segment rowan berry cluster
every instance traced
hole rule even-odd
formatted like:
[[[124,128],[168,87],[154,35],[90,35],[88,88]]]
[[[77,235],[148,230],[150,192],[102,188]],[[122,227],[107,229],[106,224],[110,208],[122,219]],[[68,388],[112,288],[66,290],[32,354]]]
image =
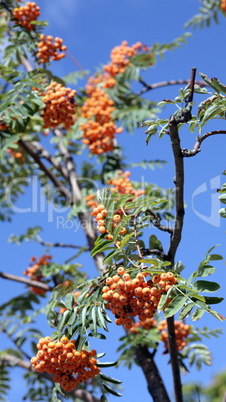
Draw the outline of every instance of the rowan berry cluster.
[[[64,391],[69,392],[74,389],[80,384],[90,379],[99,374],[100,370],[96,365],[97,361],[95,357],[97,352],[94,349],[89,352],[83,349],[81,351],[77,351],[75,347],[76,341],[71,341],[64,335],[60,340],[54,341],[49,337],[41,338],[38,343],[37,346],[38,351],[36,356],[31,359],[32,366],[38,373],[46,372],[53,375],[54,382],[59,383]]]
[[[81,109],[81,115],[88,120],[87,123],[82,123],[80,127],[83,132],[83,143],[89,146],[90,152],[94,154],[101,154],[107,152],[113,151],[114,147],[114,139],[116,134],[122,132],[122,128],[117,128],[117,127],[112,120],[112,114],[114,110],[114,103],[105,92],[101,89],[95,86],[90,86],[88,93],[89,97],[84,104]]]
[[[86,196],[86,202],[88,207],[93,209],[98,206],[98,202],[96,200],[95,194],[88,194],[90,195]]]
[[[117,192],[121,194],[131,194],[133,199],[134,198],[145,193],[145,190],[138,190],[134,189],[133,185],[129,178],[131,172],[127,171],[123,173],[122,171],[118,171],[118,173],[116,177],[110,180],[108,180],[108,184],[112,185],[111,190],[113,192]],[[112,241],[112,236],[106,228],[106,217],[108,212],[103,204],[98,204],[95,198],[95,194],[91,194],[86,197],[87,206],[92,209],[91,216],[95,217],[95,222],[97,222],[97,229],[100,234],[106,233],[106,238]],[[116,228],[121,221],[123,216],[123,212],[121,208],[115,211],[112,220],[112,228]],[[127,233],[126,227],[122,227],[119,234],[123,235]]]
[[[221,0],[220,7],[222,11],[226,12],[226,0]]]
[[[144,321],[134,322],[132,326],[129,331],[131,333],[138,333],[139,328],[142,328],[148,330],[157,326],[157,321],[152,317],[153,318],[148,318]]]
[[[106,227],[106,217],[108,213],[108,212],[103,204],[98,204],[97,202],[96,206],[93,201],[90,198],[90,196],[88,196],[88,202],[90,206],[90,201],[92,201],[92,205],[95,205],[90,215],[94,217],[94,219],[97,224],[97,229],[100,234],[102,234],[106,233],[106,239],[111,240],[113,239],[113,236],[109,232]],[[121,209],[118,209],[114,214],[112,218],[112,229],[116,228],[121,221],[122,220],[123,212]],[[127,233],[127,229],[124,227],[122,227],[119,233],[119,235],[123,235]]]
[[[42,283],[43,277],[40,271],[41,266],[50,264],[49,263],[52,258],[52,256],[48,255],[44,255],[38,259],[36,257],[32,257],[30,262],[34,264],[30,266],[23,272],[23,274],[28,276],[31,279]],[[40,295],[46,293],[46,290],[39,288],[36,287],[31,285],[30,290],[31,291],[37,295]]]
[[[148,318],[152,318],[156,312],[161,295],[168,290],[171,286],[177,282],[177,280],[173,273],[169,273],[158,275],[154,275],[151,279],[147,280],[146,277],[150,274],[143,272],[138,273],[133,280],[122,265],[117,270],[117,274],[112,277],[108,277],[105,282],[106,284],[102,290],[102,296],[105,301],[107,301],[107,306],[116,317],[115,323],[118,325],[122,325],[127,329],[131,329],[133,325],[133,318],[138,316],[139,320],[143,322]]]
[[[123,73],[130,62],[130,58],[135,55],[140,51],[148,51],[149,49],[148,47],[144,45],[140,42],[138,42],[131,46],[129,46],[127,41],[123,41],[120,45],[113,48],[110,55],[111,61],[109,64],[104,66],[104,71],[108,73],[110,76],[114,77],[118,74]],[[153,64],[151,60],[152,59],[152,55],[150,55],[150,64]]]
[[[191,328],[190,326],[178,321],[174,322],[176,340],[177,350],[179,351],[183,349],[187,344],[186,338],[187,338],[190,333]],[[166,352],[168,352],[169,349],[168,344],[168,339],[167,324],[165,320],[164,320],[159,323],[158,328],[158,329],[161,333],[161,339],[164,343]]]
[[[69,88],[66,88],[61,84],[53,81],[46,89],[46,91],[43,96],[42,99],[45,104],[45,108],[42,112],[42,116],[44,121],[44,128],[55,128],[62,124],[64,125],[65,129],[69,129],[74,124],[74,120],[75,108],[76,104],[74,98],[76,91]]]
[[[113,192],[117,192],[121,194],[131,194],[135,196],[133,197],[136,197],[145,193],[145,190],[135,190],[132,183],[129,178],[132,172],[126,171],[123,173],[122,171],[118,171],[118,176],[112,179],[107,181],[108,184],[112,185],[111,191]]]
[[[127,41],[123,41],[120,45],[113,48],[110,55],[111,61],[110,63],[104,66],[104,72],[98,74],[94,77],[91,77],[88,82],[86,89],[87,93],[91,93],[94,87],[111,88],[115,86],[117,82],[115,78],[118,73],[123,73],[130,62],[130,58],[135,55],[140,51],[148,52],[149,48],[140,42],[138,42],[130,47]],[[154,64],[153,63],[153,56],[151,52],[147,56],[149,55],[150,61],[150,65]]]
[[[130,63],[129,59],[139,51],[148,49],[140,41],[131,47],[130,48],[125,40],[121,45],[114,48],[111,53],[111,63],[105,66],[104,67],[104,74],[99,74],[95,77],[90,77],[86,87],[86,92],[89,96],[87,100],[84,104],[81,110],[81,116],[89,120],[87,123],[81,123],[81,129],[83,132],[83,142],[89,146],[91,153],[96,154],[100,154],[113,151],[114,147],[114,139],[116,134],[122,132],[122,128],[117,128],[117,127],[112,120],[112,114],[114,110],[114,103],[104,91],[103,88],[112,88],[116,83],[115,76],[120,73],[124,72],[126,67]]]
[[[64,53],[67,49],[67,48],[63,43],[63,39],[62,39],[58,37],[54,38],[53,36],[49,35],[41,34],[40,37],[40,41],[38,44],[38,51],[37,56],[41,63],[47,63],[52,60],[59,60],[65,57],[65,53]]]
[[[28,2],[23,6],[14,8],[13,13],[12,11],[13,16],[19,25],[20,25],[26,28],[30,31],[33,30],[35,25],[31,24],[32,21],[36,21],[37,19],[40,15],[40,7],[35,4],[37,3],[33,2]]]

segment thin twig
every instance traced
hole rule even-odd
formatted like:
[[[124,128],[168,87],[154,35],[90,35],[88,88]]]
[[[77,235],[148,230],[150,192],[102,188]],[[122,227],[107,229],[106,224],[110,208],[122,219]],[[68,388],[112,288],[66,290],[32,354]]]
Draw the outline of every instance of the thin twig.
[[[19,139],[18,144],[22,146],[22,147],[34,160],[39,166],[42,171],[46,174],[61,194],[62,193],[66,198],[68,203],[71,204],[71,195],[69,191],[62,184],[56,177],[45,165],[40,159],[39,155],[33,150],[31,145],[24,141],[25,140]]]
[[[50,154],[39,142],[33,141],[32,140],[32,145],[37,151],[40,157],[44,158],[50,162],[67,180],[68,178],[68,173],[66,168],[59,163],[58,163],[57,159]]]
[[[52,291],[53,289],[54,288],[44,283],[34,280],[17,276],[12,274],[1,272],[0,271],[0,276],[1,278],[10,280],[23,283],[28,285],[31,286],[35,287],[48,291]]]
[[[22,349],[21,345],[18,344],[15,339],[13,339],[12,335],[11,335],[7,332],[5,328],[0,328],[0,331],[6,335],[9,340],[13,343],[24,357],[30,360],[31,356],[30,356]]]
[[[201,151],[201,149],[200,147],[202,142],[207,138],[214,135],[222,134],[226,134],[226,130],[215,130],[213,131],[207,132],[207,133],[201,136],[197,136],[196,138],[196,142],[192,150],[185,149],[181,149],[181,151],[184,157],[190,157],[194,156]]]
[[[142,248],[141,250],[143,255],[143,256],[154,255],[159,256],[161,259],[166,260],[167,258],[166,253],[165,255],[164,251],[157,249]]]
[[[137,234],[137,216],[139,215],[134,215],[134,233],[135,241],[139,257],[142,259],[143,257],[141,251],[141,250],[138,239]]]
[[[152,226],[154,226],[160,230],[166,232],[170,233],[171,234],[173,233],[173,229],[168,226],[163,225],[162,226],[160,222],[161,222],[160,218],[152,211],[151,210],[147,210],[147,211],[153,218],[154,219],[149,221],[154,225]]]
[[[144,87],[138,94],[138,95],[142,95],[147,92],[151,90],[156,89],[167,86],[176,85],[186,84],[190,84],[191,80],[185,79],[172,80],[159,82],[153,84],[149,84],[145,82],[141,77],[139,80],[139,81]],[[195,84],[203,87],[206,86],[208,86],[208,84],[203,81],[198,81],[200,80],[196,81],[195,80]]]
[[[53,243],[53,242],[44,241],[38,238],[40,237],[38,235],[36,239],[37,239],[38,243],[46,247],[55,247],[66,248],[83,249],[83,251],[89,251],[89,249],[82,246],[80,246],[72,244],[68,244],[57,242]]]

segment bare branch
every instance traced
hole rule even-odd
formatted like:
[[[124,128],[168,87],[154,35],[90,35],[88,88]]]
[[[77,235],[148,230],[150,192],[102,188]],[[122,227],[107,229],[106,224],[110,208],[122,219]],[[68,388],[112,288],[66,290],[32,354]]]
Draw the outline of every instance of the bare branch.
[[[137,249],[139,257],[142,259],[143,257],[141,251],[141,250],[138,239],[137,234],[137,216],[139,215],[134,215],[134,235]]]
[[[89,251],[89,249],[87,248],[82,247],[84,246],[80,246],[72,244],[66,244],[58,242],[54,243],[49,242],[41,240],[40,241],[37,237],[37,241],[40,242],[38,243],[46,247],[55,247],[66,248],[83,249],[83,251]]]
[[[39,155],[33,150],[31,145],[24,141],[25,140],[20,139],[18,142],[23,148],[34,160],[39,166],[42,171],[46,174],[58,190],[61,193],[66,197],[67,201],[67,202],[71,202],[71,196],[70,192],[66,189],[56,177],[43,163],[40,159]]]
[[[74,206],[77,202],[82,201],[82,196],[78,183],[78,179],[75,168],[75,163],[74,165],[73,159],[67,148],[63,145],[63,134],[60,129],[55,129],[53,132],[61,141],[58,142],[59,149],[63,157],[68,175],[69,181],[71,186],[72,196],[72,201]]]
[[[44,158],[50,162],[67,180],[68,178],[68,174],[67,169],[59,163],[57,162],[56,158],[51,155],[39,142],[34,141],[30,144],[37,150],[40,157]]]
[[[150,255],[154,255],[158,256],[164,260],[168,259],[167,258],[166,254],[161,250],[157,249],[142,248],[141,250],[144,257],[145,256]]]
[[[197,70],[196,68],[192,68],[191,77],[189,85],[189,87],[191,90],[190,94],[187,100],[187,104],[193,102],[194,89],[195,81],[196,70]]]
[[[181,151],[184,157],[190,157],[194,156],[201,151],[201,149],[200,147],[202,142],[207,138],[214,135],[222,134],[226,134],[226,130],[213,130],[215,131],[208,132],[205,134],[201,136],[197,136],[196,138],[196,142],[192,150],[185,149],[181,149]]]
[[[170,400],[163,382],[157,367],[153,359],[151,354],[148,350],[148,348],[143,346],[139,346],[136,350],[136,358],[144,374],[148,384],[148,390],[152,397],[154,402],[170,402]]]
[[[69,179],[71,187],[73,204],[75,204],[82,201],[82,194],[78,182],[78,178],[76,172],[74,163],[72,158],[68,150],[64,145],[62,141],[59,141],[59,149],[63,157],[67,171],[68,171]],[[90,250],[92,250],[94,246],[94,243],[97,237],[97,233],[93,226],[92,221],[90,215],[88,211],[78,212],[78,216],[82,227],[86,235]],[[94,256],[94,261],[98,269],[99,270],[103,270],[103,258],[104,258],[103,254],[99,253]],[[54,133],[55,135],[62,140],[63,136],[61,130],[55,128]]]
[[[34,280],[17,276],[12,274],[1,272],[0,271],[0,276],[1,278],[10,280],[23,283],[28,285],[31,286],[35,287],[48,291],[52,291],[53,289],[54,288],[44,283]]]
[[[139,81],[144,87],[138,94],[138,95],[142,95],[147,92],[151,90],[156,89],[167,86],[176,85],[186,84],[190,84],[191,81],[188,79],[184,79],[174,80],[164,81],[152,84],[149,84],[145,82],[141,77],[139,80]],[[195,84],[204,87],[209,85],[203,81],[195,81]]]
[[[179,122],[187,123],[191,118],[191,102],[193,97],[196,69],[193,68],[191,76],[190,85],[191,93],[186,108],[182,109],[181,110],[179,115],[175,114],[169,120],[169,132],[174,159],[175,171],[175,195],[176,213],[173,231],[168,252],[167,259],[173,267],[176,252],[181,240],[183,225],[185,211],[184,208],[184,162],[180,144],[180,139],[178,129]],[[174,318],[172,315],[167,321],[169,345],[169,349],[173,376],[175,399],[176,402],[183,402],[182,387],[180,375],[180,370],[178,361],[178,357],[174,324]]]
[[[7,365],[20,367],[26,370],[29,370],[35,372],[30,362],[14,356],[9,354],[4,354],[4,356],[0,357],[0,362]],[[74,389],[70,394],[76,398],[80,399],[85,402],[100,402],[100,400],[94,396],[89,392],[83,389]],[[38,376],[45,378],[52,382],[54,382],[53,380],[53,376],[49,374],[45,373],[37,373]]]
[[[182,387],[180,372],[180,370],[178,362],[178,353],[176,343],[175,327],[174,322],[174,316],[167,318],[168,341],[169,346],[170,358],[171,365],[173,373],[173,381],[174,385],[175,401],[178,402],[183,402]]]
[[[171,234],[173,233],[173,229],[168,226],[162,225],[161,226],[161,221],[159,217],[152,211],[151,210],[147,210],[147,211],[153,218],[154,219],[150,221],[153,225],[154,226],[160,230],[166,232],[170,233]]]
[[[174,182],[176,187],[175,190],[175,195],[176,213],[174,226],[173,231],[171,238],[170,245],[168,252],[168,259],[173,265],[176,252],[181,239],[182,230],[185,211],[184,208],[184,166],[183,155],[181,151],[180,143],[180,139],[178,131],[178,122],[175,117],[176,116],[171,116],[169,123],[170,135],[172,150],[173,150],[175,169],[175,177]]]

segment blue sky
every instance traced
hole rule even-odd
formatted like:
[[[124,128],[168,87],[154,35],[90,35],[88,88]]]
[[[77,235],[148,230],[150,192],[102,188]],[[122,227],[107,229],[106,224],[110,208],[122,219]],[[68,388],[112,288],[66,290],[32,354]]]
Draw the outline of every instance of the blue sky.
[[[49,26],[45,29],[45,33],[62,37],[70,52],[83,68],[94,72],[98,65],[108,62],[111,49],[123,40],[128,40],[129,44],[141,41],[149,45],[157,42],[168,43],[185,32],[183,24],[196,13],[200,2],[187,0],[164,0],[160,2],[149,0],[91,0],[59,0],[52,2],[41,0],[36,2],[41,8],[41,18],[49,21]],[[195,157],[185,160],[186,184],[185,198],[186,208],[184,235],[177,256],[187,266],[183,276],[187,278],[203,258],[207,250],[215,244],[220,244],[217,251],[224,256],[224,260],[216,264],[217,270],[212,279],[222,284],[217,296],[224,296],[226,290],[225,279],[225,233],[226,221],[218,217],[218,210],[221,206],[218,201],[216,191],[225,181],[221,171],[226,170],[224,136],[214,136],[203,143],[202,152]],[[208,29],[191,31],[193,35],[182,48],[166,54],[164,60],[158,60],[157,64],[144,75],[147,81],[152,83],[170,79],[189,78],[192,66],[211,77],[215,76],[226,83],[225,72],[225,19],[221,16],[219,25],[213,25]],[[56,240],[81,244],[85,238],[73,228],[61,228],[56,225],[57,214],[54,214],[52,222],[47,222],[48,210],[44,212],[17,213],[11,224],[2,224],[1,245],[4,251],[1,270],[19,275],[26,269],[31,255],[40,256],[44,251],[38,244],[26,243],[18,247],[8,244],[7,239],[11,233],[21,234],[26,231],[27,226],[44,225],[43,239],[52,241]],[[165,187],[173,186],[172,179],[174,175],[171,152],[167,136],[160,141],[154,137],[147,148],[145,144],[144,129],[138,129],[131,138],[128,133],[119,134],[118,139],[127,157],[126,162],[137,162],[143,159],[161,159],[169,161],[163,168],[154,171],[134,169],[132,179],[150,182]],[[105,373],[123,379],[123,395],[121,401],[149,400],[144,379],[139,368],[134,368],[131,372],[122,367],[118,369],[110,369]],[[214,373],[225,368],[222,352],[225,345],[224,336],[220,336],[216,343],[216,339],[204,341],[214,353],[213,367],[205,367],[200,373],[193,369],[190,374],[181,378],[186,382],[196,380],[206,383],[210,381]],[[100,351],[107,351],[106,360],[114,360],[116,356],[112,346],[123,333],[120,329],[111,324],[108,341],[94,341]],[[51,68],[55,74],[62,76],[77,69],[71,58],[67,57],[61,61],[52,63]],[[3,302],[9,297],[23,292],[23,285],[1,280],[1,301]],[[7,402],[22,401],[24,386],[20,379],[20,372],[13,376],[13,389]],[[167,380],[167,387],[172,396],[171,375],[168,363],[168,358],[159,352],[157,358],[163,378]],[[148,94],[149,99],[159,100],[176,96],[178,86],[156,90]],[[196,324],[201,327],[208,326],[213,328],[226,326],[212,317],[206,316]],[[195,141],[195,135],[185,130],[182,134],[182,147],[191,148]],[[61,263],[71,255],[70,251],[51,250],[55,261]],[[21,207],[29,206],[33,189],[29,189],[17,205]],[[225,129],[225,121],[216,121],[216,125],[210,124],[206,129]],[[82,261],[86,269],[88,263],[90,267],[89,276],[95,275],[95,270],[86,256]],[[164,234],[161,238],[167,250],[168,235]],[[162,116],[167,118],[173,112],[166,109],[162,112]],[[218,307],[219,312],[225,315],[225,303]],[[10,345],[9,341],[1,336],[3,345]],[[200,102],[204,98],[196,96],[195,101]],[[45,321],[42,317],[41,324],[45,329]],[[159,235],[154,228],[153,234]],[[116,400],[110,397],[110,401]]]

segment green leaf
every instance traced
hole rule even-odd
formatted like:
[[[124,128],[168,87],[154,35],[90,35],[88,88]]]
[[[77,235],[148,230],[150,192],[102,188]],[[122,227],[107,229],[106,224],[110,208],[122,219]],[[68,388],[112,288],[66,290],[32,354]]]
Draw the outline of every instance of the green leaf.
[[[209,257],[210,262],[212,260],[223,260],[223,257],[221,255],[217,254],[211,254]]]
[[[197,308],[195,312],[194,312],[192,316],[192,320],[195,321],[199,320],[203,315],[205,311],[205,310],[199,307],[200,308]]]
[[[106,331],[108,332],[108,329],[105,321],[105,317],[104,313],[105,311],[102,307],[98,306],[97,307],[97,312],[98,322],[100,326],[101,327]]]
[[[95,364],[99,367],[104,367],[102,368],[106,367],[110,367],[115,366],[119,363],[117,361],[115,362],[98,362]]]
[[[67,323],[68,326],[74,325],[75,321],[76,321],[77,315],[78,307],[75,307],[73,310]]]
[[[167,306],[164,310],[164,316],[165,318],[170,317],[177,313],[184,305],[187,299],[187,297],[183,295],[179,294],[180,295],[175,296],[172,300]]]
[[[149,239],[149,248],[152,249],[157,249],[161,251],[163,250],[162,244],[161,243],[155,235],[151,235]]]
[[[71,314],[71,311],[70,310],[66,310],[62,315],[58,325],[57,327],[60,332],[62,329],[67,323]]]
[[[100,339],[105,340],[106,338],[107,337],[103,334],[101,333],[97,333],[97,331],[94,336],[92,333],[91,333],[87,336],[93,336],[98,339]]]
[[[175,270],[179,275],[180,273],[185,267],[182,263],[183,262],[179,261],[178,262],[174,264],[173,268],[174,272]]]
[[[185,317],[189,315],[195,305],[195,303],[191,302],[189,303],[183,308],[182,309],[178,318],[179,320],[180,321],[184,319]]]
[[[74,297],[72,293],[68,293],[66,296],[65,303],[66,308],[68,309],[72,309],[72,308],[74,304]]]
[[[220,320],[221,321],[222,321],[226,320],[226,317],[223,316],[217,312],[211,309],[208,309],[208,312],[216,318]]]
[[[218,104],[215,104],[211,106],[205,111],[203,116],[201,120],[201,126],[205,125],[207,122],[209,120],[216,116],[219,116],[222,112],[222,106]]]
[[[226,204],[226,194],[224,193],[225,194],[221,194],[218,198],[222,203]]]
[[[112,242],[108,240],[105,240],[100,243],[99,243],[95,246],[91,252],[91,256],[93,257],[98,253],[99,253],[110,250],[115,250],[115,247],[112,246]]]
[[[205,296],[205,303],[209,305],[210,304],[216,304],[221,303],[224,299],[225,298],[219,297],[213,297]]]
[[[112,388],[106,384],[104,382],[103,385],[102,385],[105,390],[110,393],[114,395],[115,396],[122,396],[122,394],[120,394],[120,393],[116,391]]]
[[[194,272],[192,276],[193,278],[200,277],[204,277],[208,276],[212,274],[216,271],[216,268],[210,265],[199,265],[201,266],[197,269],[198,270]]]
[[[219,211],[220,216],[224,218],[226,218],[226,208],[221,208]]]
[[[94,305],[91,309],[91,314],[93,329],[94,334],[98,333],[97,332],[97,316],[96,312],[97,313],[96,311],[97,307],[95,306]]]
[[[133,231],[132,233],[129,233],[123,236],[122,240],[120,242],[120,249],[121,251],[128,242],[129,242],[130,238],[134,236],[134,235]]]
[[[88,308],[88,307],[86,304],[82,309],[81,316],[82,328],[83,332],[86,327],[86,316]]]
[[[100,400],[100,402],[108,402],[108,400],[105,394],[102,394]]]
[[[213,292],[217,291],[220,287],[220,285],[215,282],[206,281],[202,280],[201,280],[194,282],[194,287],[200,292]]]
[[[102,373],[100,373],[101,380],[102,379],[105,381],[110,382],[116,384],[120,384],[123,382],[121,381],[116,379],[108,376]]]
[[[103,264],[109,263],[112,259],[112,258],[121,253],[121,250],[119,249],[114,249],[116,250],[112,250],[110,253],[109,252],[106,256],[103,261]]]
[[[167,294],[162,294],[158,304],[158,311],[162,311],[164,308],[164,306],[167,300],[168,299]]]

